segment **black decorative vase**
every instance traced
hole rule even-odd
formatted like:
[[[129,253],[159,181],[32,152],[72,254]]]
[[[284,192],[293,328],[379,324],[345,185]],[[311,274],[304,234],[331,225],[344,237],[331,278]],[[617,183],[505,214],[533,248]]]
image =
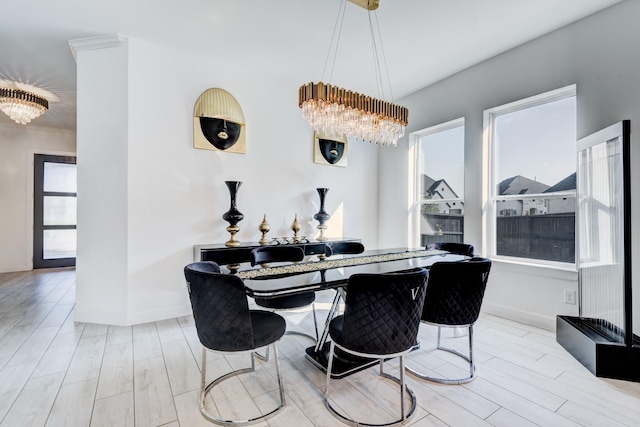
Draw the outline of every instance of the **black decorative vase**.
[[[240,242],[234,237],[239,230],[237,223],[241,221],[245,216],[237,209],[236,202],[236,198],[238,190],[243,182],[237,181],[225,181],[230,193],[230,209],[223,214],[222,218],[230,224],[226,229],[231,235],[229,241],[225,242],[225,245],[231,247],[236,247],[240,245]]]
[[[325,198],[329,188],[316,188],[320,198],[320,210],[314,215],[314,219],[315,219],[320,223],[317,227],[320,231],[320,233],[316,240],[321,242],[329,240],[324,236],[324,231],[328,226],[324,223],[330,218],[330,214],[325,211]]]

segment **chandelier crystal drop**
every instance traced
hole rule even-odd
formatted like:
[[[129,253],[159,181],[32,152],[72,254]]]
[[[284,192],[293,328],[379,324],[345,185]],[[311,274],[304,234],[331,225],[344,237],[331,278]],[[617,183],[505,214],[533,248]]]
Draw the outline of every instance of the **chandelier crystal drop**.
[[[345,135],[357,141],[374,143],[389,146],[396,146],[398,139],[404,135],[408,120],[408,109],[402,106],[367,96],[345,89],[321,82],[317,83],[309,83],[300,87],[299,92],[299,106],[302,111],[302,117],[309,122],[311,129],[334,137]]]
[[[24,125],[45,113],[48,109],[48,100],[32,93],[18,89],[0,88],[0,109],[17,123]]]

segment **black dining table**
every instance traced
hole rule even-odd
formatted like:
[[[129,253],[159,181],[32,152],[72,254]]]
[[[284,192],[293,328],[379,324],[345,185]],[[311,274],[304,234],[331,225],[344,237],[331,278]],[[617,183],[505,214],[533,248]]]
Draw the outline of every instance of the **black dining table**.
[[[316,345],[306,349],[306,358],[320,369],[326,372],[329,351],[328,332],[328,325],[331,319],[339,313],[340,301],[344,299],[344,292],[350,276],[361,273],[377,274],[404,271],[422,267],[427,268],[438,261],[454,261],[465,260],[465,256],[452,254],[447,251],[404,248],[366,250],[359,254],[336,255],[323,259],[313,256],[306,257],[303,261],[295,263],[272,263],[266,266],[257,265],[253,267],[246,262],[231,268],[220,266],[224,272],[235,274],[243,279],[247,294],[252,297],[273,298],[286,295],[331,289],[336,291],[322,334]],[[332,377],[340,378],[356,372],[376,363],[375,360],[360,358],[338,352],[333,364]]]

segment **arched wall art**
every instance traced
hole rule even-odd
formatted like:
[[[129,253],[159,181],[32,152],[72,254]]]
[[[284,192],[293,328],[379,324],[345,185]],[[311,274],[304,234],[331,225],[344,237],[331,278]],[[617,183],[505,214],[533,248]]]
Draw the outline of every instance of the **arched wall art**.
[[[244,115],[238,101],[228,92],[219,88],[211,88],[203,92],[197,100],[194,109],[194,148],[245,154],[246,150],[246,132]]]

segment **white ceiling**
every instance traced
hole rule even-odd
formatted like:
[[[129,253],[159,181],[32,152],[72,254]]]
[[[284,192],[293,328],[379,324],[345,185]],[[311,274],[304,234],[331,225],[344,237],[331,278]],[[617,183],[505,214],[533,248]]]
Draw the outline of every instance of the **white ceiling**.
[[[243,65],[291,82],[293,94],[302,83],[320,80],[341,0],[171,0],[34,0],[22,1],[0,0],[0,86],[17,81],[22,87],[49,96],[51,110],[31,123],[40,126],[75,129],[76,96],[76,67],[67,40],[100,35],[117,33],[182,50]],[[381,0],[377,15],[394,100],[516,46],[615,4],[621,0]],[[348,2],[333,78],[324,77],[324,81],[378,97],[375,79],[367,11]],[[0,123],[13,123],[4,114],[0,114]]]

